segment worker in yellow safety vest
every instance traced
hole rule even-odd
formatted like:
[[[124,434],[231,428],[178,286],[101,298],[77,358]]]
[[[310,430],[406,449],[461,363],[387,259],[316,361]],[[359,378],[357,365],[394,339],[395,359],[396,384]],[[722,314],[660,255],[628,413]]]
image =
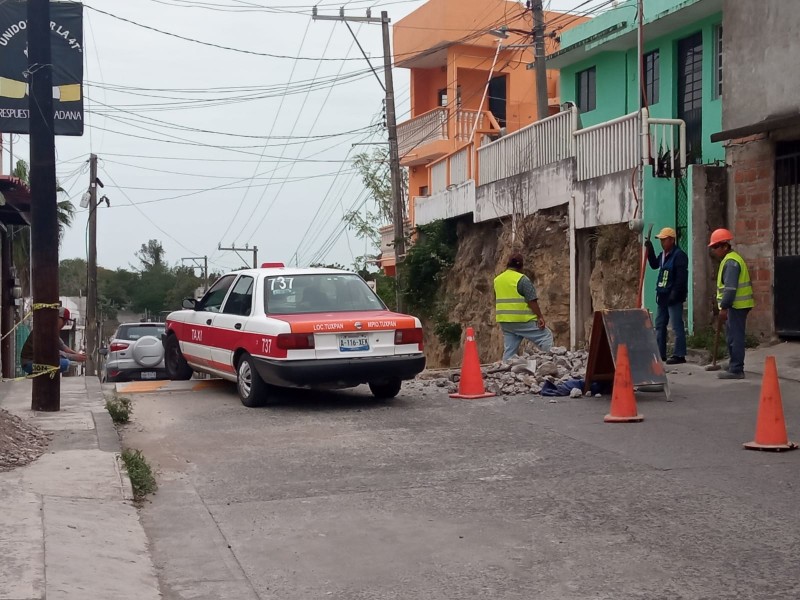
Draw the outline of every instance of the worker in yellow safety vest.
[[[728,229],[716,229],[710,236],[709,248],[714,256],[720,260],[717,278],[717,299],[720,321],[726,325],[726,338],[730,360],[726,369],[717,373],[720,379],[744,379],[745,338],[746,320],[750,311],[755,305],[751,280],[747,266],[743,258],[733,250],[730,243],[733,239],[733,235]]]
[[[496,299],[496,320],[501,326],[504,337],[504,349],[503,360],[506,361],[516,354],[523,339],[528,339],[544,351],[549,351],[553,343],[553,332],[546,327],[544,318],[538,303],[538,297],[534,286],[530,279],[522,273],[524,261],[522,255],[516,251],[509,258],[506,270],[494,279],[494,288]]]

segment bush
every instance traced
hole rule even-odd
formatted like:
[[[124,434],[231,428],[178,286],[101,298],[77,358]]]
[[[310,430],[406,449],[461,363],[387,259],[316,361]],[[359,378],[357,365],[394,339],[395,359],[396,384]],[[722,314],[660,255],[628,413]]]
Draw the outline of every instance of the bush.
[[[406,306],[416,314],[432,318],[435,311],[437,296],[441,281],[454,262],[457,246],[456,224],[451,222],[439,221],[417,227],[418,238],[407,254],[405,260],[401,263],[404,301]]]
[[[688,348],[707,350],[711,356],[713,353],[715,334],[715,328],[710,325],[702,329],[696,329],[692,335],[687,336],[687,344]],[[717,360],[727,358],[728,354],[726,344],[724,328],[720,332],[720,337],[717,355]],[[759,346],[759,339],[750,334],[746,334],[745,339],[745,344],[746,348],[754,348]]]
[[[151,468],[142,454],[140,450],[125,449],[122,454],[122,458],[126,466],[133,489],[135,498],[139,500],[143,499],[147,494],[155,492],[157,488],[157,484]]]
[[[126,397],[120,397],[106,400],[106,408],[115,424],[126,424],[129,420],[130,414],[132,411],[132,404],[130,399]]]
[[[434,321],[434,333],[442,344],[450,347],[457,346],[461,339],[462,329],[462,325],[448,320],[446,315],[443,311],[436,314]]]

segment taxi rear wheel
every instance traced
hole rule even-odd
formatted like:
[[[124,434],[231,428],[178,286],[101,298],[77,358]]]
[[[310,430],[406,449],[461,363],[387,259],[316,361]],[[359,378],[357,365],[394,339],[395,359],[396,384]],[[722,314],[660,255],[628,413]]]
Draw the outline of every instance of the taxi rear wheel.
[[[379,399],[390,399],[396,397],[400,391],[402,383],[400,379],[390,379],[385,381],[370,382],[368,384],[371,391],[374,396]]]
[[[239,361],[237,369],[237,390],[241,401],[244,406],[251,408],[262,406],[267,402],[267,386],[256,370],[253,359],[249,354],[243,354]]]
[[[173,333],[165,340],[164,360],[167,373],[169,378],[174,381],[187,380],[192,377],[193,371],[186,361],[181,352],[177,337]]]

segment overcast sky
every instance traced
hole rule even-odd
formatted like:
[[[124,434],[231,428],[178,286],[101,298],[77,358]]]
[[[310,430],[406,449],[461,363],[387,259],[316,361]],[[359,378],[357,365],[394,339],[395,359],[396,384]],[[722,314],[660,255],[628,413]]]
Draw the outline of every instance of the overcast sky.
[[[364,205],[363,187],[351,163],[354,154],[371,148],[352,144],[387,141],[381,122],[383,92],[343,22],[312,21],[309,0],[88,0],[84,13],[86,129],[83,138],[57,137],[57,177],[78,211],[61,247],[61,258],[86,258],[87,211],[77,208],[88,183],[88,154],[99,155],[98,175],[112,206],[98,208],[98,264],[109,269],[136,265],[134,253],[151,238],[162,241],[169,264],[180,263],[183,257],[209,256],[209,269],[223,271],[243,265],[234,253],[219,251],[218,246],[258,246],[258,261],[339,262],[349,266],[365,251],[365,243],[356,239],[341,222],[343,212]],[[335,14],[343,3],[349,15],[361,16],[370,4],[376,17],[384,9],[395,22],[424,3],[420,0],[325,0],[319,4],[320,14]],[[380,25],[350,25],[378,70],[383,69]],[[394,71],[399,123],[409,118],[408,70]],[[142,27],[137,24],[220,46],[288,57],[277,58],[202,45]],[[14,155],[29,160],[27,136],[14,136]],[[584,0],[550,0],[552,10],[567,10],[582,4]],[[4,172],[8,172],[8,135],[4,136]],[[603,2],[594,0],[580,10]]]

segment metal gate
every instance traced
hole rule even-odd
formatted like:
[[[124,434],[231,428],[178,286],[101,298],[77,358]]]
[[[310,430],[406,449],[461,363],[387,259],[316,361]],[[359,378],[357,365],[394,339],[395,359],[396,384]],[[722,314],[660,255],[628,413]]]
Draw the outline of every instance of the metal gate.
[[[774,216],[775,268],[774,273],[774,306],[776,334],[785,337],[800,337],[800,249],[800,143],[778,147],[775,175]]]

